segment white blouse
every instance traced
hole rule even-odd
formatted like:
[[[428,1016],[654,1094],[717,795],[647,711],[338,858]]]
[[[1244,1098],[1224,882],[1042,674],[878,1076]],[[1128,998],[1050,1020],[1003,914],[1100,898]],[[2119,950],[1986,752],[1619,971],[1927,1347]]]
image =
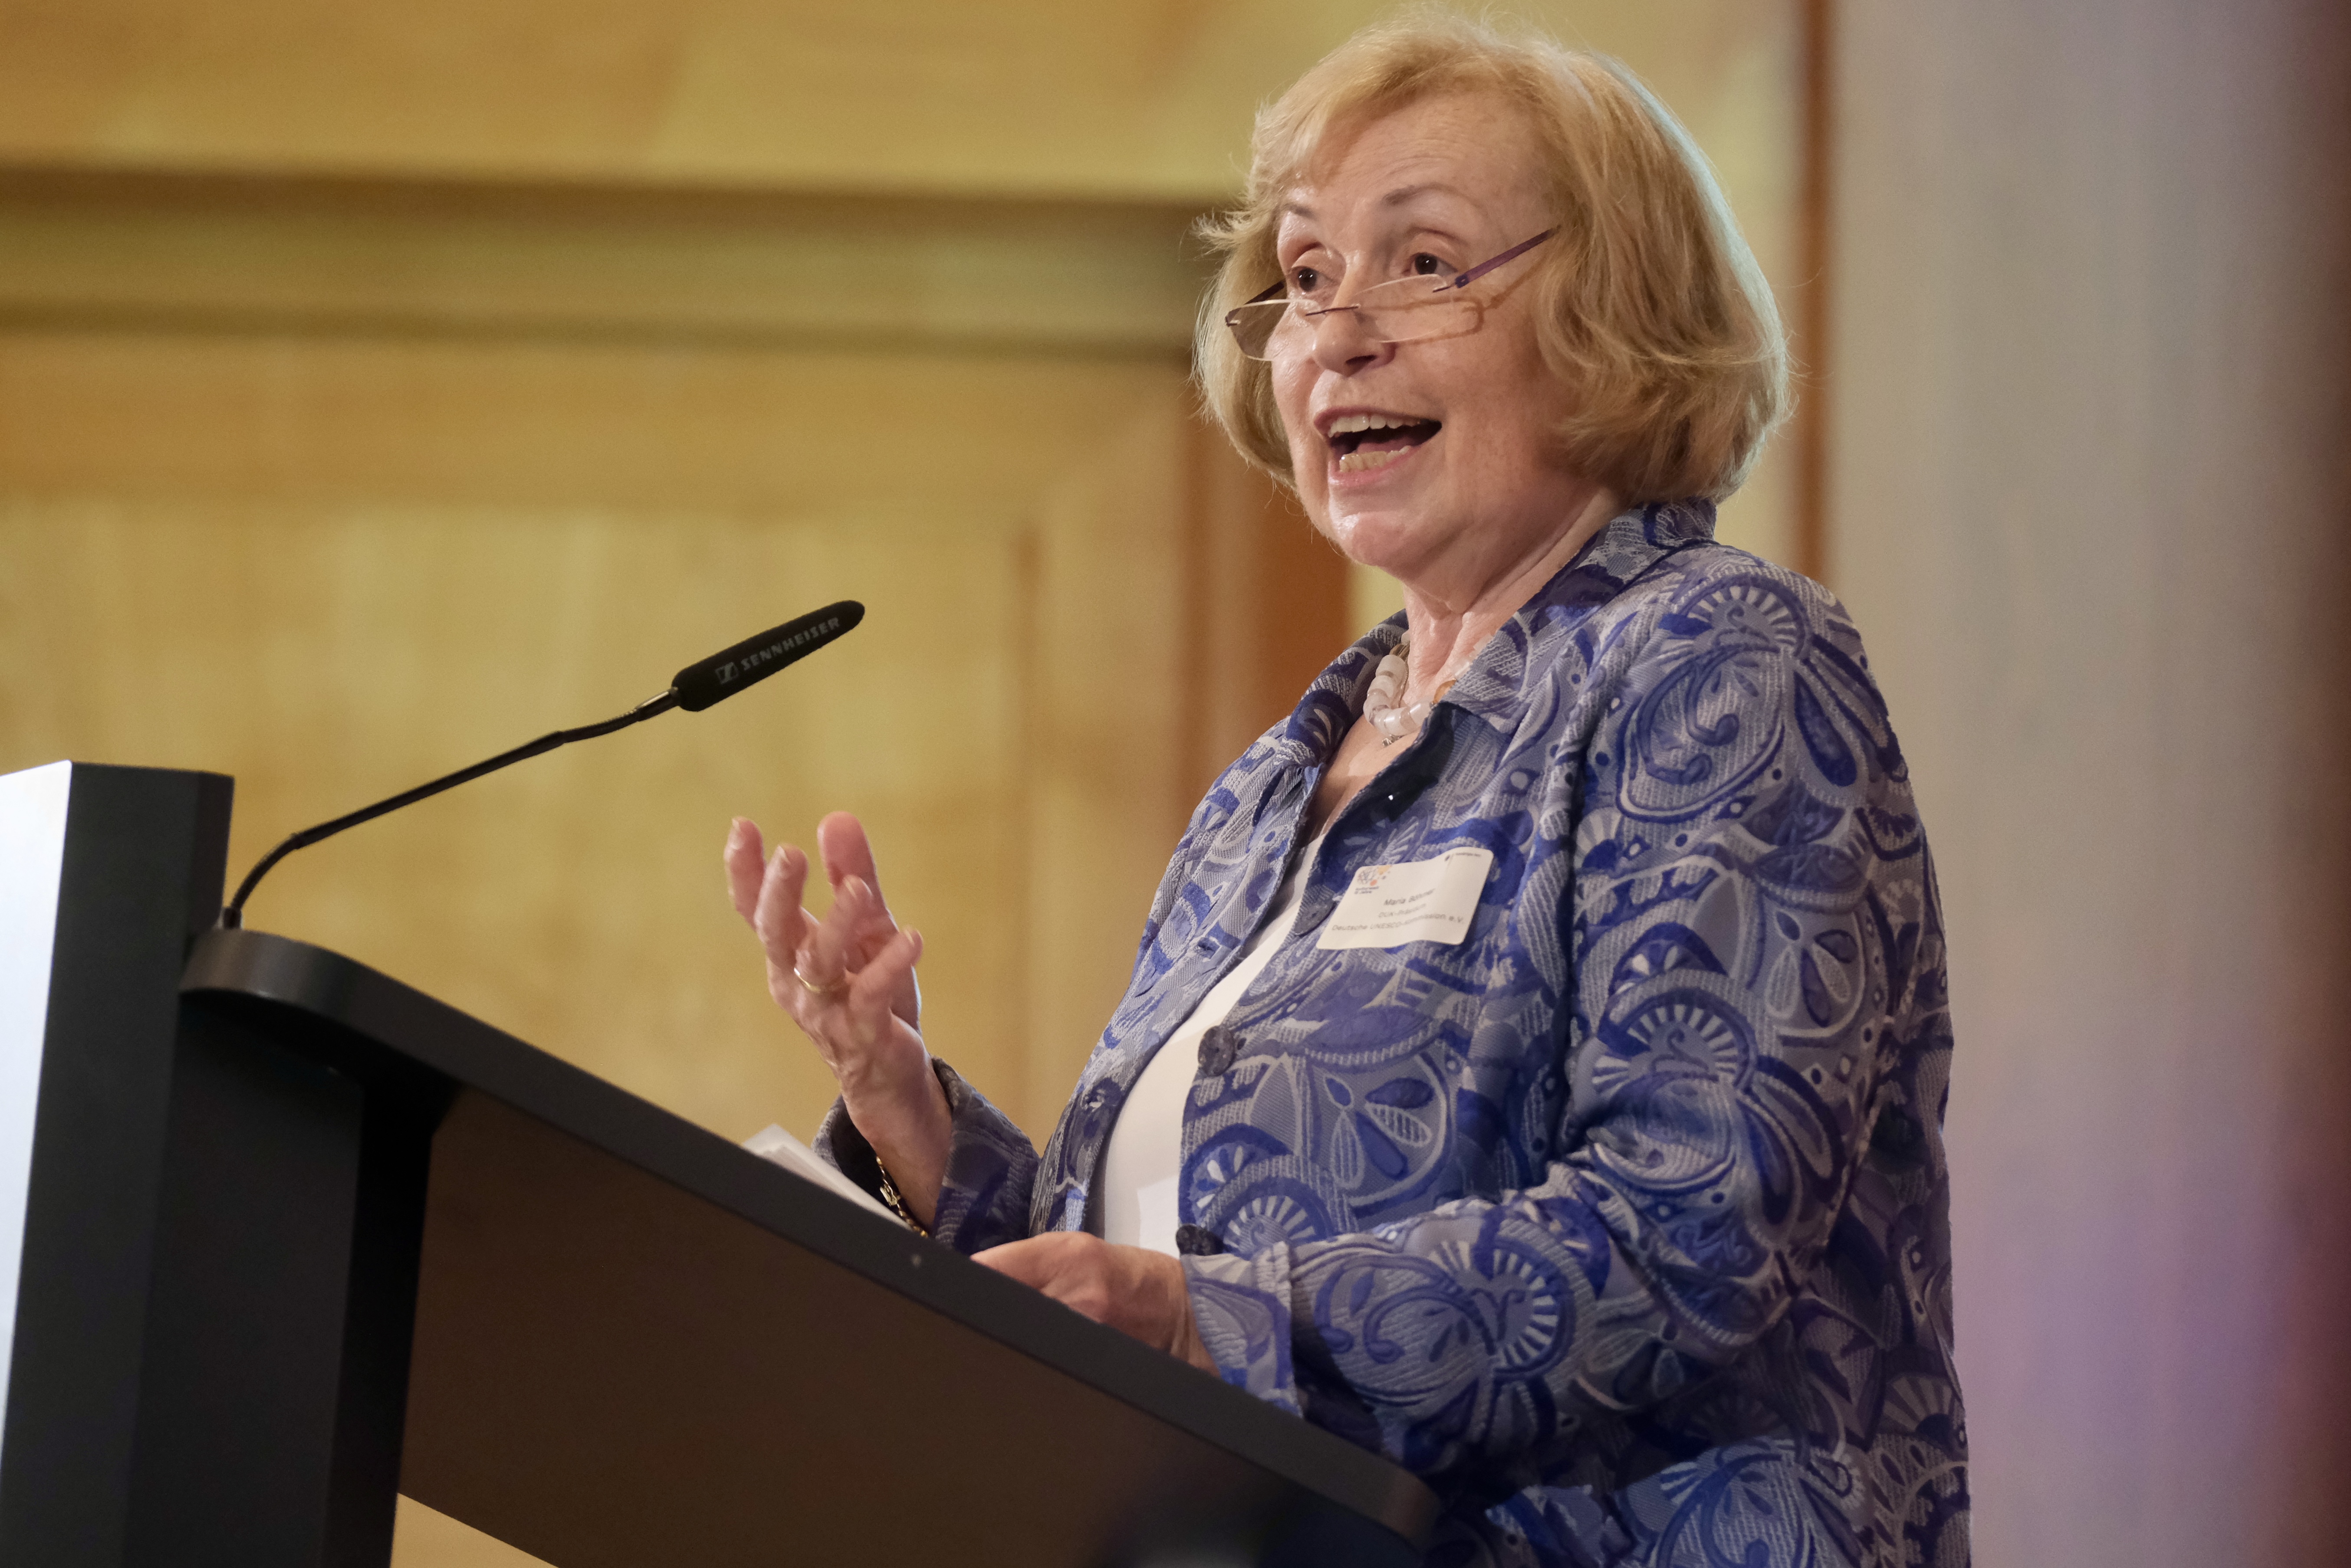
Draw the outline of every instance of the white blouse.
[[[1098,1201],[1091,1208],[1105,1241],[1175,1254],[1184,1109],[1190,1087],[1196,1077],[1198,1045],[1205,1033],[1226,1017],[1290,934],[1301,906],[1307,877],[1323,840],[1319,836],[1298,856],[1275,897],[1273,909],[1244,948],[1238,962],[1205,996],[1147,1064],[1123,1105],[1111,1132],[1102,1158]]]

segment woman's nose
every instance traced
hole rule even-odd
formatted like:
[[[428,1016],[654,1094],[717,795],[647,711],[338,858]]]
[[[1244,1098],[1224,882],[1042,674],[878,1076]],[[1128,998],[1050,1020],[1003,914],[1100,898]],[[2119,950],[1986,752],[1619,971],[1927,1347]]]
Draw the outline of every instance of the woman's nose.
[[[1365,327],[1359,310],[1351,305],[1329,309],[1313,317],[1314,357],[1322,368],[1336,374],[1358,373],[1386,359],[1393,354],[1394,345],[1377,340]]]

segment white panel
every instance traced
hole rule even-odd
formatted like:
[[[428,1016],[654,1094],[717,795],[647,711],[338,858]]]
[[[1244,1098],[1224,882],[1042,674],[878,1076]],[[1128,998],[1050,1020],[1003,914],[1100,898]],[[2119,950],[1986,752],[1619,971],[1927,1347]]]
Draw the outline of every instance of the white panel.
[[[2334,1568],[2351,1562],[2345,1302],[2351,1297],[2351,1086],[2345,648],[2351,521],[2345,483],[2351,336],[2351,6],[2330,0],[1986,0],[1968,6],[1841,5],[1834,333],[1834,585],[1855,609],[1911,765],[1947,902],[1955,1048],[1949,1114],[1958,1365],[1967,1400],[1976,1561],[1991,1568]]]
[[[72,766],[62,762],[0,776],[0,1412],[5,1412],[22,1252],[30,1164]]]

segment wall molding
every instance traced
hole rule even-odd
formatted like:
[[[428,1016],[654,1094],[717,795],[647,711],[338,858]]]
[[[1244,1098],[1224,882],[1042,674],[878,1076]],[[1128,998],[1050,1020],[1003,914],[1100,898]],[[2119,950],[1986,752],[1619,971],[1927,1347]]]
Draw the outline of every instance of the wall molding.
[[[1191,234],[1197,205],[1143,201],[925,197],[555,182],[524,182],[162,171],[0,163],[0,328],[107,327],[223,332],[684,341],[751,346],[1185,358],[1208,262]]]

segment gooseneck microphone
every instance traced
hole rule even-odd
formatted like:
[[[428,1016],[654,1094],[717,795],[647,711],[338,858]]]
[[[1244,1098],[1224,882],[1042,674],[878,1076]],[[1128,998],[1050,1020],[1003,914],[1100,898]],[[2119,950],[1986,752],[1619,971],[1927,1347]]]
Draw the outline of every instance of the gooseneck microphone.
[[[286,856],[366,822],[507,766],[569,743],[611,733],[675,708],[699,712],[734,695],[846,634],[862,620],[864,606],[846,599],[802,616],[679,670],[666,691],[611,720],[574,729],[556,731],[486,760],[328,822],[295,833],[279,844],[248,873],[219,918],[222,928],[239,929],[244,906],[265,875]]]

